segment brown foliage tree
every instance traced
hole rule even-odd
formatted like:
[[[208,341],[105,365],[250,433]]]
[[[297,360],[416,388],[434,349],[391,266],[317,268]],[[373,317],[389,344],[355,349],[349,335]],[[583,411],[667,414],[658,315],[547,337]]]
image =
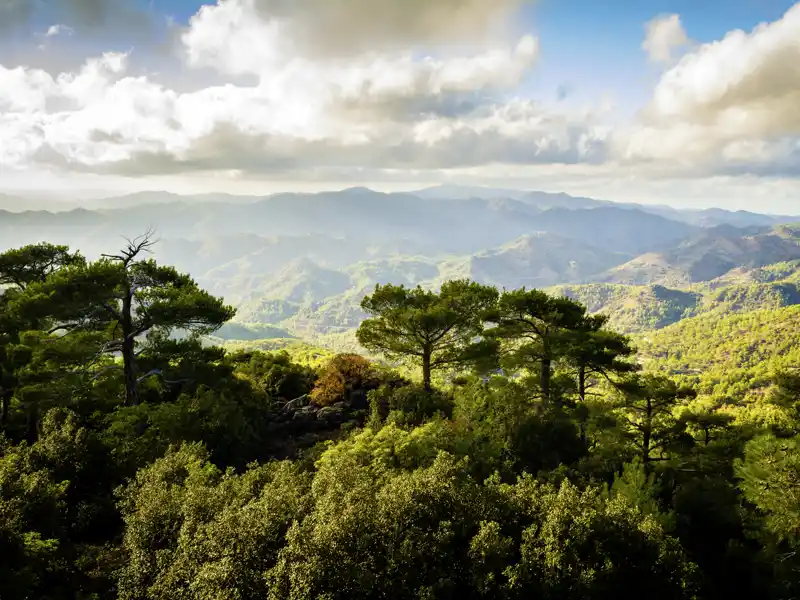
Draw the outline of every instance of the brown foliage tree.
[[[357,390],[365,390],[377,386],[377,375],[370,361],[357,354],[340,354],[333,357],[323,369],[311,394],[312,401],[319,406],[328,406],[337,402],[346,400],[350,392]]]

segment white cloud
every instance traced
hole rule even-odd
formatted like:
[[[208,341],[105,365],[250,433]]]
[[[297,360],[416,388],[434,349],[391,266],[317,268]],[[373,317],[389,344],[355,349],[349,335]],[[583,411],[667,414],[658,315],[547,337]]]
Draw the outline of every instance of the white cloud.
[[[431,114],[409,121],[407,115],[361,121],[341,112],[328,113],[326,106],[275,102],[262,87],[221,86],[181,94],[156,85],[144,78],[123,77],[125,56],[112,55],[88,62],[79,73],[52,78],[41,72],[18,72],[17,88],[24,81],[34,102],[17,102],[4,121],[7,136],[29,140],[23,148],[7,146],[5,162],[30,160],[80,171],[117,172],[140,175],[235,169],[252,174],[293,172],[300,178],[307,169],[319,168],[437,170],[494,163],[523,164],[602,162],[608,130],[598,126],[595,115],[552,114],[528,100],[508,103],[482,103],[470,110],[450,116]],[[41,109],[57,99],[68,103],[66,110],[48,112]],[[387,88],[402,100],[407,88]]]
[[[700,173],[716,172],[791,173],[800,175],[797,147],[800,136],[800,38],[800,3],[777,21],[760,25],[751,32],[732,31],[721,40],[697,46],[663,74],[654,90],[652,100],[643,113],[641,125],[628,132],[621,143],[620,153],[628,160],[661,161],[663,165]]]
[[[761,25],[749,33],[737,30],[729,33],[720,41],[702,45],[665,73],[655,90],[651,110],[656,118],[676,118],[704,125],[718,125],[738,135],[772,135],[776,133],[800,133],[800,27],[800,3],[791,9],[779,21]]]
[[[690,41],[677,14],[659,16],[645,24],[646,35],[642,47],[648,54],[652,61],[668,63],[673,60],[672,54],[674,50],[689,45]]]
[[[197,61],[215,61],[220,58],[230,70],[236,68],[234,61],[227,60],[233,55],[246,57],[240,48],[245,47],[267,67],[293,57],[339,58],[365,54],[405,51],[410,47],[431,47],[439,45],[467,44],[473,46],[479,42],[496,42],[499,36],[508,32],[511,19],[517,9],[531,0],[355,0],[219,0],[216,4],[204,6],[192,19],[184,40],[190,56]]]
[[[495,44],[454,55],[415,57],[409,50],[324,58],[301,55],[280,64],[271,59],[287,52],[280,38],[269,36],[276,23],[261,16],[267,5],[246,0],[223,0],[217,5],[202,8],[182,37],[192,66],[211,66],[231,77],[246,75],[255,77],[254,85],[226,84],[180,93],[141,77],[125,76],[128,54],[110,54],[88,61],[78,73],[65,73],[53,78],[41,71],[20,69],[6,72],[18,91],[4,100],[12,112],[28,112],[13,120],[14,132],[28,126],[27,160],[62,168],[133,173],[237,169],[248,174],[296,170],[299,176],[309,168],[407,168],[434,169],[496,161],[575,161],[598,151],[579,125],[570,124],[565,117],[551,118],[533,104],[503,105],[502,95],[520,85],[538,57],[538,39],[524,35],[514,44]],[[446,1],[469,12],[453,31],[466,31],[503,4],[456,0]],[[418,5],[420,15],[404,24],[406,35],[428,35],[441,10],[427,3]],[[317,22],[321,15],[308,15],[310,4],[296,17]],[[24,151],[16,147],[13,158],[23,163]]]
[[[601,196],[624,195],[614,185],[632,173],[657,180],[754,174],[776,178],[800,175],[800,4],[782,19],[749,33],[733,32],[720,41],[696,46],[664,71],[640,120],[612,128],[607,107],[577,112],[570,101],[548,105],[518,95],[539,60],[539,39],[493,25],[504,24],[519,1],[448,0],[402,3],[391,0],[329,0],[335,11],[321,0],[221,0],[200,10],[180,35],[182,68],[211,69],[221,83],[189,87],[167,77],[142,74],[131,63],[139,53],[106,53],[57,75],[26,67],[0,69],[0,160],[6,167],[44,169],[73,173],[145,177],[211,173],[237,173],[240,179],[368,181],[435,180],[456,174],[474,182],[483,175],[510,180],[526,173],[542,182],[549,171],[581,180],[588,172],[610,186]],[[677,14],[650,23],[645,48],[654,60],[667,61],[687,39]],[[444,9],[461,8],[458,19],[445,19]]]
[[[54,24],[48,28],[44,35],[44,36],[48,38],[57,36],[63,34],[69,36],[74,35],[74,29],[66,25],[60,24]]]

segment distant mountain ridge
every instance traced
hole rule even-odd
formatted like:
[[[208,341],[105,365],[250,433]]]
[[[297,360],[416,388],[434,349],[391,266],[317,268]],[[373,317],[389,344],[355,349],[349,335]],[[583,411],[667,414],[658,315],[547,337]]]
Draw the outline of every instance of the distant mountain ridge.
[[[280,194],[249,203],[188,203],[142,204],[114,210],[95,210],[79,209],[57,213],[40,212],[0,213],[0,233],[4,247],[18,246],[36,236],[57,240],[78,239],[81,247],[119,242],[119,235],[134,236],[154,226],[162,239],[186,238],[191,239],[238,235],[281,236],[319,235],[342,238],[368,245],[402,240],[429,253],[472,253],[494,247],[534,231],[546,231],[617,251],[639,254],[655,245],[673,242],[690,234],[699,228],[639,210],[612,205],[577,209],[556,208],[542,209],[511,199],[428,200],[409,194],[383,194],[364,189],[355,191],[314,194]]]
[[[780,225],[772,229],[751,227],[741,231],[730,227],[718,227],[703,231],[664,252],[648,253],[611,269],[593,280],[602,283],[619,283],[631,285],[660,284],[679,287],[720,277],[736,267],[753,268],[800,258],[800,226]]]
[[[707,272],[710,278],[678,288],[648,281],[634,285],[619,283],[581,283],[585,278],[580,268],[590,272],[618,259],[618,254],[598,252],[595,248],[550,233],[528,235],[497,248],[464,257],[451,257],[439,260],[416,257],[399,257],[355,264],[343,270],[350,278],[349,286],[341,279],[336,280],[342,288],[337,294],[332,288],[288,306],[284,303],[255,307],[252,303],[243,305],[238,318],[244,321],[272,323],[302,336],[337,333],[356,327],[364,316],[358,306],[361,299],[378,283],[401,283],[434,289],[447,279],[468,278],[501,288],[540,287],[558,295],[565,295],[581,302],[593,313],[605,313],[611,317],[610,325],[625,334],[664,328],[686,318],[713,312],[729,314],[767,308],[778,308],[800,304],[800,235],[794,228],[780,227],[757,236],[743,235],[739,240],[726,231],[726,240],[736,248],[738,242],[746,248],[754,243],[752,239],[781,240],[761,260],[791,256],[793,260],[749,268],[738,266],[717,277],[714,270]],[[296,268],[292,273],[293,285],[302,289],[309,289],[310,282],[304,280],[308,272]],[[332,279],[335,271],[315,274],[310,277],[319,283]],[[285,281],[264,281],[265,289],[280,290]],[[558,285],[559,281],[572,280],[572,284]],[[285,291],[277,296],[289,296]]]
[[[634,208],[671,219],[702,227],[728,224],[738,227],[753,225],[767,226],[800,220],[800,216],[761,214],[743,210],[733,211],[720,208],[690,209],[680,209],[668,205],[625,202],[619,202],[572,195],[562,192],[552,192],[445,184],[411,191],[383,195],[409,195],[428,200],[513,200],[539,209],[562,208],[574,209],[613,206]],[[234,204],[251,204],[284,196],[305,197],[338,195],[345,196],[372,195],[383,194],[364,187],[354,187],[333,192],[303,193],[279,193],[263,195],[240,195],[225,193],[208,193],[184,195],[163,191],[145,191],[85,200],[59,201],[53,199],[0,193],[0,211],[21,212],[28,210],[47,210],[53,212],[68,212],[77,208],[93,210],[112,210],[172,203],[201,204],[217,203]]]
[[[379,282],[436,288],[448,279],[468,278],[502,288],[535,287],[566,294],[586,303],[590,310],[610,313],[614,327],[626,332],[654,330],[708,311],[747,311],[757,305],[784,306],[797,302],[794,261],[800,261],[800,226],[780,222],[784,217],[718,210],[684,211],[662,206],[644,206],[539,192],[445,186],[415,192],[381,193],[363,187],[333,192],[246,197],[212,194],[190,197],[145,193],[95,202],[95,207],[53,213],[48,211],[0,212],[0,250],[40,241],[67,244],[93,258],[120,247],[123,235],[132,237],[155,228],[155,259],[191,273],[202,286],[238,307],[237,321],[224,335],[348,336],[364,317],[358,304]]]

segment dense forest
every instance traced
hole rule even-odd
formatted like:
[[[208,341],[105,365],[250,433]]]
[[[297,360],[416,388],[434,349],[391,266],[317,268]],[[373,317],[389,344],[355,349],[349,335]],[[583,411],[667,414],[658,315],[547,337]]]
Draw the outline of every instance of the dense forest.
[[[366,317],[355,336],[377,361],[355,354],[335,354],[312,366],[284,352],[224,349],[208,343],[209,337],[233,318],[236,311],[185,274],[150,258],[152,239],[144,235],[91,261],[64,245],[33,244],[0,254],[0,557],[1,599],[175,599],[542,598],[554,600],[624,598],[796,598],[800,590],[800,379],[791,360],[799,312],[794,308],[721,317],[713,313],[676,324],[658,339],[627,338],[575,299],[531,288],[503,289],[465,279],[446,280],[438,289],[379,284],[360,303]],[[764,323],[779,312],[784,326],[777,337]],[[765,369],[766,356],[779,351],[786,359]]]

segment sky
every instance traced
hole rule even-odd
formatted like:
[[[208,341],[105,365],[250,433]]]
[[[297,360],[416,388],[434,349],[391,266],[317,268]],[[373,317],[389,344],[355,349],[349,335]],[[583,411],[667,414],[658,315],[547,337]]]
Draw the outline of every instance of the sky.
[[[800,3],[782,0],[417,0],[151,0],[0,0],[0,193],[92,195],[162,189],[178,193],[221,192],[252,194],[365,186],[388,191],[452,183],[563,192],[613,200],[800,214]]]

